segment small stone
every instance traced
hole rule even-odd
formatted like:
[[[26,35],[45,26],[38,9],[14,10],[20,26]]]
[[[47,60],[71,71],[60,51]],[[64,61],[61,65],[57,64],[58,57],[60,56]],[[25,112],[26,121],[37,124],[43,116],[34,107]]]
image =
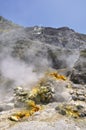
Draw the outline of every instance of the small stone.
[[[78,110],[77,109],[73,109],[73,112],[78,112]]]
[[[76,106],[78,110],[80,110],[84,108],[82,105],[78,105]]]
[[[60,110],[59,106],[58,106],[54,109],[56,110]]]
[[[83,111],[82,113],[79,114],[79,117],[85,117],[86,115]]]
[[[64,110],[60,110],[59,113],[63,115],[66,115],[66,111]]]
[[[82,90],[76,92],[78,93],[75,94],[80,95],[84,95],[84,91],[80,91]]]
[[[16,116],[12,116],[8,118],[12,121],[14,121],[18,122],[19,121],[17,117]]]
[[[18,94],[20,95],[18,96],[25,96],[29,94],[26,92],[22,92]]]
[[[77,101],[77,97],[76,96],[72,96],[72,99],[75,101]]]
[[[73,90],[71,91],[70,92],[71,95],[75,93],[74,92]]]
[[[79,96],[78,99],[78,100],[82,101],[85,101],[85,97],[83,96]]]

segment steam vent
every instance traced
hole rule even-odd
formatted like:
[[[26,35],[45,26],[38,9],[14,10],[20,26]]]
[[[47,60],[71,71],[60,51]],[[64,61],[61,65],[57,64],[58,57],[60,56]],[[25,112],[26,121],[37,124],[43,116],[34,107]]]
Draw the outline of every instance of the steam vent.
[[[86,130],[86,35],[74,31],[74,30],[67,27],[57,28],[33,26],[35,27],[23,27],[13,23],[13,22],[9,21],[1,16],[0,17],[0,130]]]

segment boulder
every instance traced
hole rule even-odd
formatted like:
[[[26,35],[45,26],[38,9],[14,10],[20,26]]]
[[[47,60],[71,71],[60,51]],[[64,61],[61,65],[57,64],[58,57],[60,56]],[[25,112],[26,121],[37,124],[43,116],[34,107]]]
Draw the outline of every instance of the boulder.
[[[74,69],[73,70],[70,78],[74,83],[79,84],[86,84],[86,49],[81,51],[80,52],[80,57],[79,58],[76,62],[74,66]]]

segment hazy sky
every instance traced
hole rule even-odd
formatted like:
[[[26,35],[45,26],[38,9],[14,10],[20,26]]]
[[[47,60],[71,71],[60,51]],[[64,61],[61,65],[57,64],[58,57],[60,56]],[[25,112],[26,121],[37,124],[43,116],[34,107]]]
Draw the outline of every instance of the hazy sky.
[[[36,25],[43,26],[49,26],[58,28],[59,27],[67,26],[73,29],[78,32],[86,34],[86,0],[0,0],[0,15],[1,15],[10,20],[18,24],[25,26],[32,26]]]

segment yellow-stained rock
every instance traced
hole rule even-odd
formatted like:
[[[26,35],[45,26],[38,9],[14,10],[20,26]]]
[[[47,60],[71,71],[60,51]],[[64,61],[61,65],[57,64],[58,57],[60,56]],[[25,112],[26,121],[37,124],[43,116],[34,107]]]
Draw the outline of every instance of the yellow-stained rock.
[[[64,80],[64,81],[68,79],[63,75],[61,75],[56,72],[51,72],[53,73],[49,73],[49,76],[51,76],[57,79],[58,80]]]
[[[15,113],[11,116],[9,118],[10,120],[15,121],[19,121],[23,119],[25,119],[29,117],[35,113],[36,112],[40,110],[42,108],[38,106],[37,106],[34,101],[30,100],[27,102],[28,108],[27,110],[23,110]]]

